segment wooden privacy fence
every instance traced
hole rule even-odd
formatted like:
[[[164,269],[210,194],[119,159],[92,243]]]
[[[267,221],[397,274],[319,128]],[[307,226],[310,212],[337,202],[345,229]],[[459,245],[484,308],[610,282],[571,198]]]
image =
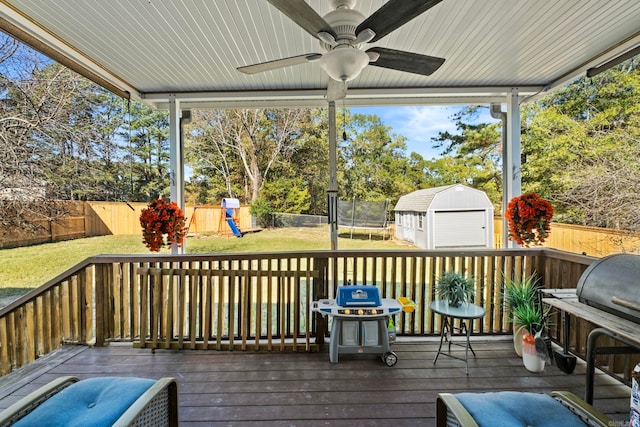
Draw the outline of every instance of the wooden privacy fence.
[[[110,202],[90,201],[88,202],[59,202],[66,204],[75,213],[71,216],[54,220],[40,220],[34,221],[42,226],[38,232],[32,233],[16,230],[0,233],[0,248],[6,248],[86,237],[108,235],[141,235],[139,219],[142,210],[148,205],[140,202]],[[640,233],[559,223],[553,222],[549,239],[544,243],[544,247],[601,257],[614,253],[640,253]],[[221,234],[232,235],[225,221],[224,212],[220,206],[212,205],[200,206],[186,206],[185,213],[189,222],[189,232],[197,236],[201,234]],[[237,213],[240,231],[250,230],[253,226],[249,206],[242,206]],[[502,218],[494,218],[494,241],[497,249],[502,247]]]
[[[0,230],[0,248],[7,248],[32,245],[81,238],[86,236],[85,220],[86,216],[85,210],[87,205],[83,202],[60,201],[58,202],[47,203],[49,209],[54,212],[64,212],[64,216],[58,216],[54,214],[40,212],[38,207],[32,208],[30,202],[17,202],[20,220],[29,222],[32,227],[12,225],[3,226]]]
[[[597,257],[602,257],[616,253],[631,253],[640,254],[640,233],[621,230],[567,224],[552,222],[551,232],[542,246],[548,248]],[[503,248],[502,218],[495,217],[494,222],[494,240],[496,248]]]
[[[134,202],[100,202],[92,201],[86,203],[88,207],[86,211],[86,236],[109,235],[125,235],[142,234],[139,220],[141,213],[148,203]],[[194,234],[205,233],[224,233],[228,231],[226,222],[224,220],[224,212],[220,206],[210,205],[201,205],[197,206],[187,205],[184,210],[189,226],[189,232]],[[240,230],[248,230],[252,228],[250,206],[241,206],[238,213],[239,225]]]
[[[88,237],[108,235],[141,235],[141,228],[139,220],[140,214],[148,203],[134,202],[79,202],[61,201],[60,204],[66,206],[72,214],[60,218],[50,219],[34,219],[32,222],[38,229],[26,231],[16,228],[5,230],[0,230],[0,248],[9,248]],[[225,234],[232,235],[225,220],[223,209],[219,206],[185,206],[185,213],[189,226],[189,232],[197,236],[201,234]],[[239,230],[244,231],[252,229],[252,221],[249,206],[243,206],[239,208],[237,217]]]
[[[169,348],[262,351],[316,351],[322,344],[329,329],[328,320],[310,312],[310,301],[322,298],[334,298],[336,286],[349,282],[380,287],[383,297],[406,296],[416,302],[416,312],[396,314],[397,333],[401,336],[431,336],[439,333],[439,320],[427,308],[435,296],[434,285],[444,271],[455,271],[475,277],[476,303],[484,307],[487,314],[481,322],[474,322],[474,334],[485,335],[510,334],[509,314],[503,303],[503,278],[536,273],[546,288],[572,288],[594,258],[545,249],[526,250],[428,251],[320,251],[211,255],[140,255],[92,257],[0,310],[0,373],[4,374],[58,348],[65,343],[102,346],[112,341],[127,341],[144,348]],[[572,326],[571,348],[578,354],[584,354],[583,339],[592,326],[583,322]],[[601,362],[612,372],[622,372],[631,360],[618,355]]]

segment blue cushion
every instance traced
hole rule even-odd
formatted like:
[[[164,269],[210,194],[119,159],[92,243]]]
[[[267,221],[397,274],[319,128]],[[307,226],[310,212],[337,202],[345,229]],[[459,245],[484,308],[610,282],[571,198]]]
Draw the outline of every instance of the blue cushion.
[[[87,427],[110,426],[148,389],[156,382],[155,380],[139,378],[105,377],[82,380],[75,383],[59,392],[45,401],[33,411],[18,421],[14,426],[70,426]]]
[[[548,427],[555,427],[559,426],[568,427],[585,427],[584,423],[566,407],[549,395],[536,393],[508,392],[474,393],[462,393],[454,395],[470,414],[480,427],[511,427],[515,426]]]

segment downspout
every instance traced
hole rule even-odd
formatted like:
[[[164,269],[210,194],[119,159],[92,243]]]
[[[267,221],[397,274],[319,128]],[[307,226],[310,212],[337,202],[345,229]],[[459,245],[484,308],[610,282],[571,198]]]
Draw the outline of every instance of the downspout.
[[[180,184],[179,192],[184,196],[182,201],[184,204],[185,185],[184,164],[184,126],[190,123],[192,118],[191,114],[191,110],[181,110],[180,123],[179,133],[180,143],[180,148],[183,154],[182,165],[183,170],[182,175],[182,180]],[[184,206],[181,208],[184,209]]]
[[[507,178],[506,168],[508,167],[509,163],[507,159],[507,116],[506,112],[503,112],[501,104],[495,103],[490,103],[490,113],[492,118],[502,121],[501,143],[502,147],[502,170],[503,180],[502,203],[502,242],[503,248],[508,247],[508,228],[505,213],[509,201],[507,191],[505,191],[507,187],[505,181]]]

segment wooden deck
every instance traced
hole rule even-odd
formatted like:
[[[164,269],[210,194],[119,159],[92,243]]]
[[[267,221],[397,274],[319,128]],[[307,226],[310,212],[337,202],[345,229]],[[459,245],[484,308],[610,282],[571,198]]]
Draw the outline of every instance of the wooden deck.
[[[0,379],[0,410],[5,408],[26,394],[59,376],[74,375],[83,378],[106,376],[175,377],[178,383],[181,426],[307,426],[314,425],[349,426],[359,425],[378,426],[435,426],[435,401],[437,393],[444,392],[515,390],[538,392],[569,390],[584,398],[585,364],[579,361],[575,374],[567,375],[548,364],[543,374],[528,373],[514,352],[511,340],[477,338],[472,344],[478,358],[469,362],[469,376],[465,375],[463,361],[441,356],[434,367],[433,360],[437,350],[437,342],[432,339],[402,339],[392,347],[399,359],[396,366],[389,368],[375,355],[340,355],[339,364],[329,364],[328,352],[312,353],[272,353],[158,350],[154,355],[147,349],[135,349],[129,344],[113,344],[105,348],[66,346]],[[628,420],[630,388],[597,371],[595,394],[595,406],[616,421]],[[455,352],[463,352],[463,348],[451,347]]]

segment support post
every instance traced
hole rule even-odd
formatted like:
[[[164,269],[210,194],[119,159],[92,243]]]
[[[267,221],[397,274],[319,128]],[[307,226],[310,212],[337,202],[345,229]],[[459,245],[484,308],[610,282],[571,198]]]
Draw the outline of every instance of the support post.
[[[328,201],[328,217],[330,233],[331,246],[331,250],[338,250],[338,245],[337,198],[338,198],[337,183],[337,153],[336,130],[336,116],[335,101],[329,101],[329,178]]]
[[[169,96],[169,114],[170,136],[170,199],[174,202],[184,211],[184,159],[183,150],[180,101],[176,99],[175,95]],[[184,253],[184,244],[180,249],[176,244],[172,244],[172,254]]]
[[[508,240],[508,231],[506,217],[507,205],[512,198],[521,194],[521,141],[520,134],[521,130],[520,121],[520,101],[517,88],[513,88],[507,96],[506,129],[506,144],[503,145],[503,205],[502,209],[503,223],[503,245],[505,248],[510,247],[518,247],[517,243]]]

